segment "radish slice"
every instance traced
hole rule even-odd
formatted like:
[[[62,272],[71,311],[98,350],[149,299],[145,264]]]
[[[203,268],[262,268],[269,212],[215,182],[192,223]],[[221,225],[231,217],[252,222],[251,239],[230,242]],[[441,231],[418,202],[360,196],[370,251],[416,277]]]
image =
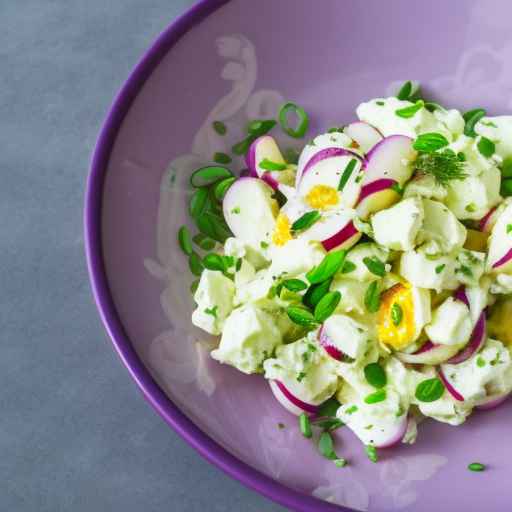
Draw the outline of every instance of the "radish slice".
[[[455,400],[460,401],[464,401],[464,397],[453,387],[444,374],[441,368],[438,371],[438,375],[440,379],[443,383],[448,392],[450,393]]]
[[[486,321],[485,312],[482,312],[480,315],[474,328],[469,341],[465,348],[447,361],[448,364],[460,364],[468,359],[481,348],[485,341],[486,335]]]
[[[227,191],[223,201],[223,213],[228,226],[236,237],[245,242],[257,245],[260,241],[269,239],[275,226],[275,219],[279,210],[278,204],[272,197],[273,191],[271,187],[259,179],[251,177],[244,177],[235,181]]]
[[[496,395],[484,398],[484,399],[477,403],[476,408],[480,410],[489,410],[493,409],[497,407],[507,400],[511,393],[512,392],[508,392],[500,395]]]
[[[454,298],[462,302],[469,308],[470,306],[469,300],[466,294],[464,286],[460,286],[454,293]]]
[[[512,248],[510,249],[509,249],[505,255],[494,263],[492,264],[492,268],[495,269],[500,267],[504,265],[509,262],[512,258]]]
[[[408,354],[403,352],[398,352],[394,355],[402,362],[412,364],[422,364],[435,365],[444,363],[456,354],[460,349],[460,345],[449,345],[435,344],[428,340],[419,350],[412,354]]]
[[[492,230],[493,227],[496,222],[496,215],[494,215],[496,211],[497,207],[494,207],[489,210],[489,212],[478,222],[479,230],[488,233]]]
[[[246,158],[246,162],[252,176],[256,176],[260,178],[270,185],[273,189],[278,189],[280,176],[281,171],[271,171],[261,168],[261,164],[265,159],[274,163],[286,165],[285,161],[275,139],[270,136],[266,135],[257,138],[250,146]]]
[[[363,181],[363,185],[382,179],[393,179],[401,186],[412,176],[413,168],[412,164],[416,157],[416,151],[412,148],[413,141],[411,138],[401,135],[392,135],[383,139],[373,147],[371,151],[367,154],[364,167],[365,177]]]
[[[327,334],[323,326],[322,326],[318,334],[319,343],[323,347],[327,354],[333,358],[338,361],[342,361],[344,358],[344,353],[336,347],[334,343],[331,338]]]
[[[326,251],[329,251],[336,248],[341,249],[347,249],[353,246],[360,238],[361,234],[355,227],[353,223],[353,213],[349,211],[342,210],[323,215],[321,219],[303,233],[300,237],[307,240],[313,240],[321,242]]]
[[[387,439],[380,439],[375,441],[374,446],[381,449],[388,448],[395,446],[402,441],[407,431],[409,421],[408,416],[404,414],[401,421],[396,424],[395,428],[390,432],[386,434],[389,436]]]
[[[306,403],[295,396],[279,381],[272,380],[269,381],[270,387],[276,399],[290,412],[298,416],[304,412],[313,415],[320,411],[318,406]]]
[[[360,189],[360,184],[355,181],[362,165],[360,156],[344,148],[330,147],[321,150],[314,154],[305,165],[297,188],[300,196],[307,198],[308,194],[316,187],[323,186],[338,191],[343,174],[346,169],[350,171],[341,191],[341,198],[335,198],[341,202],[344,207],[352,208],[355,204],[358,198]],[[318,206],[311,204],[312,207],[318,208]]]
[[[507,226],[512,224],[512,203],[509,203],[498,215],[490,236],[489,241],[487,261],[487,269],[506,273],[512,270],[512,239],[507,232]]]
[[[363,153],[367,153],[379,142],[384,138],[378,130],[366,122],[359,121],[350,124],[344,128],[344,133],[356,142]]]
[[[359,216],[363,219],[367,219],[371,214],[386,208],[397,202],[400,198],[399,194],[391,188],[398,183],[391,179],[378,179],[378,180],[368,183],[362,187],[357,207],[356,209]]]

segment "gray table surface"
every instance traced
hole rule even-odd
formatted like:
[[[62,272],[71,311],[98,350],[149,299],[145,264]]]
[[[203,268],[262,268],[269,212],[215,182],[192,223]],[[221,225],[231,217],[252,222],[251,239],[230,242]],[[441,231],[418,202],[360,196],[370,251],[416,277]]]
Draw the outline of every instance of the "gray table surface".
[[[164,423],[143,398],[112,349],[93,303],[85,266],[82,227],[83,194],[90,156],[100,126],[115,93],[143,52],[162,29],[194,2],[189,0],[0,0],[0,257],[0,405],[0,510],[13,512],[104,511],[273,511],[284,510],[235,482],[205,461]]]

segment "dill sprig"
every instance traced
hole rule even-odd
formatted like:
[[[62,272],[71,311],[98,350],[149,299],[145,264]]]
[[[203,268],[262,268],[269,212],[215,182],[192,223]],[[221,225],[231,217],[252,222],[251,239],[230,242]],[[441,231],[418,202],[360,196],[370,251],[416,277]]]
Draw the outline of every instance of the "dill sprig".
[[[437,181],[442,185],[446,185],[453,180],[464,180],[467,176],[465,169],[465,162],[460,160],[458,156],[451,150],[447,150],[440,152],[419,152],[415,164],[416,171],[434,176]]]

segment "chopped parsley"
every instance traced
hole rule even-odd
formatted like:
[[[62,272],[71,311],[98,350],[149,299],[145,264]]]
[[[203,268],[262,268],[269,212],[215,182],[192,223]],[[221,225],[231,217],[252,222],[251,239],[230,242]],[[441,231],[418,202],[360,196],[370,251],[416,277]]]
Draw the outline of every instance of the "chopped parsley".
[[[357,411],[358,409],[359,408],[355,405],[354,405],[345,410],[346,414],[351,415]]]
[[[395,326],[399,326],[402,321],[403,317],[403,309],[398,303],[394,302],[391,308],[391,317],[392,321]]]
[[[299,372],[296,378],[297,381],[300,382],[306,377],[306,372],[305,372],[301,371],[303,372]]]
[[[476,365],[481,368],[485,366],[486,365],[486,361],[480,356],[478,356],[476,360]]]
[[[366,453],[369,460],[375,463],[378,461],[378,457],[376,448],[372,445],[367,445],[365,448]]]
[[[444,264],[442,264],[435,267],[435,272],[436,274],[440,274],[444,269],[447,266]]]
[[[509,234],[512,230],[512,224],[507,224],[506,229],[506,233]]]
[[[235,207],[231,210],[232,215],[233,214],[240,214],[240,210],[241,211],[239,206],[237,206]]]

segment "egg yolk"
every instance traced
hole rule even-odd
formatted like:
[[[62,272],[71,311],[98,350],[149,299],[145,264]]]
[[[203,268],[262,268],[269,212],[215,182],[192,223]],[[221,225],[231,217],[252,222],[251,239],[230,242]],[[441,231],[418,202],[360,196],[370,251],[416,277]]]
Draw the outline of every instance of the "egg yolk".
[[[292,239],[291,230],[291,225],[289,220],[287,216],[281,213],[280,212],[276,220],[276,223],[272,238],[273,243],[278,246],[282,246]]]
[[[378,312],[377,325],[377,332],[379,341],[397,350],[401,350],[407,346],[413,341],[415,330],[414,305],[411,287],[403,284],[396,284],[381,295],[381,304]]]
[[[312,187],[306,196],[305,200],[307,204],[313,208],[322,210],[334,205],[338,204],[339,200],[338,191],[332,187],[324,185],[317,185]]]

